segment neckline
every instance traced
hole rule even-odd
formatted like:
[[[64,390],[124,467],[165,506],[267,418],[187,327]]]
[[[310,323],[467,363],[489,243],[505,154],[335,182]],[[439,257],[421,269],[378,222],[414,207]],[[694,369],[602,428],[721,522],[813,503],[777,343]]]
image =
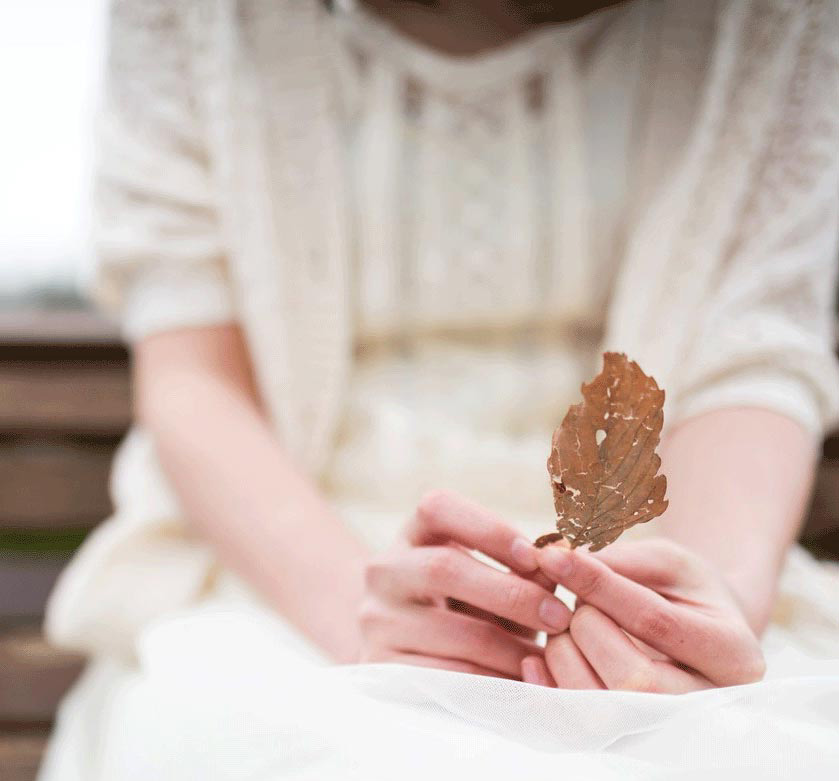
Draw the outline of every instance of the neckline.
[[[467,84],[473,87],[489,87],[525,77],[532,73],[534,66],[545,67],[587,36],[600,30],[622,6],[609,7],[568,23],[537,28],[526,32],[509,41],[487,50],[467,55],[448,54],[424,44],[404,34],[389,21],[355,0],[336,0],[333,4],[335,20],[345,33],[353,34],[370,43],[376,55],[384,56],[405,74],[427,81],[432,80],[444,87]]]

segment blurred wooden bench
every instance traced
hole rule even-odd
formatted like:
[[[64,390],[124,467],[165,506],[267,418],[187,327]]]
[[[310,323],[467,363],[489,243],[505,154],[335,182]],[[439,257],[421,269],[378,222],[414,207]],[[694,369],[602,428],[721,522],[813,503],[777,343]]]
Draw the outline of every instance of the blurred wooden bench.
[[[111,512],[107,486],[110,459],[130,420],[129,358],[113,327],[86,311],[8,312],[0,314],[0,781],[31,781],[58,701],[81,670],[82,660],[49,648],[40,637],[39,629],[44,603],[56,576],[86,532]],[[839,436],[828,439],[810,514],[802,539],[816,554],[839,558]]]
[[[51,312],[10,310],[0,313],[0,781],[30,781],[34,778],[58,702],[82,669],[83,659],[47,646],[39,630],[45,602],[58,574],[87,531],[111,512],[107,486],[111,458],[130,421],[129,355],[112,326],[82,308]]]

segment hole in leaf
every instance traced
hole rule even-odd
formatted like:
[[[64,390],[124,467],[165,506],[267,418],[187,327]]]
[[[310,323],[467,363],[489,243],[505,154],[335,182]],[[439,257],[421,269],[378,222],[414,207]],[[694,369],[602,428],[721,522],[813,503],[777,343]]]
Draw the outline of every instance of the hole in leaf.
[[[603,429],[597,429],[595,433],[596,443],[599,447],[601,445],[606,436],[606,431]]]

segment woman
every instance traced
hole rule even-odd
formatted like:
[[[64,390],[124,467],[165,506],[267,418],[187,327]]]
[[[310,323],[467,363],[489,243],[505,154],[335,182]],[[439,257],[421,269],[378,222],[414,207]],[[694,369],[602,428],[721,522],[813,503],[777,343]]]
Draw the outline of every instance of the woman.
[[[239,739],[198,725],[249,674],[247,718],[300,718],[313,694],[292,697],[309,662],[410,664],[400,681],[420,680],[420,666],[481,675],[421,678],[474,693],[497,679],[543,684],[541,703],[571,702],[552,688],[680,693],[758,682],[764,676],[768,640],[835,655],[839,615],[818,596],[832,574],[792,546],[803,513],[821,434],[838,419],[839,393],[831,330],[837,230],[837,8],[831,2],[659,3],[347,2],[121,2],[114,3],[99,165],[99,301],[118,310],[134,352],[137,421],[114,466],[115,514],[91,536],[57,585],[46,622],[52,640],[93,654],[93,663],[65,704],[42,778],[228,777],[218,763]],[[606,348],[627,352],[668,391],[662,452],[670,499],[669,512],[598,554],[533,549],[529,542],[553,526],[544,464],[551,432]],[[256,768],[277,760],[274,743],[246,752]],[[553,594],[558,584],[578,598],[574,612]],[[338,685],[324,683],[329,710],[339,710]],[[266,690],[288,698],[259,710]],[[276,691],[274,662],[291,670]],[[246,776],[240,756],[229,777]],[[199,769],[212,757],[215,776]]]

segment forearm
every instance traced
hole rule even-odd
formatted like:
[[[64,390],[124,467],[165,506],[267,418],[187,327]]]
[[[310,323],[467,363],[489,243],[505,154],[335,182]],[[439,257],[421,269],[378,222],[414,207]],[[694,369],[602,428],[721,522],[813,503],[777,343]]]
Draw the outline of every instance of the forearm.
[[[356,616],[363,585],[362,571],[368,553],[306,477],[290,462],[252,399],[221,378],[189,368],[180,375],[173,369],[144,396],[143,424],[152,432],[162,465],[172,483],[188,520],[214,545],[221,560],[267,597],[268,601],[338,662],[356,661],[360,645]]]
[[[740,603],[752,628],[760,634],[768,622],[775,597],[777,580],[785,552],[797,536],[810,490],[816,455],[813,439],[797,423],[782,415],[755,408],[732,408],[705,413],[682,423],[663,438],[661,450],[664,470],[668,479],[669,508],[659,523],[662,534],[698,552],[718,567]]]

